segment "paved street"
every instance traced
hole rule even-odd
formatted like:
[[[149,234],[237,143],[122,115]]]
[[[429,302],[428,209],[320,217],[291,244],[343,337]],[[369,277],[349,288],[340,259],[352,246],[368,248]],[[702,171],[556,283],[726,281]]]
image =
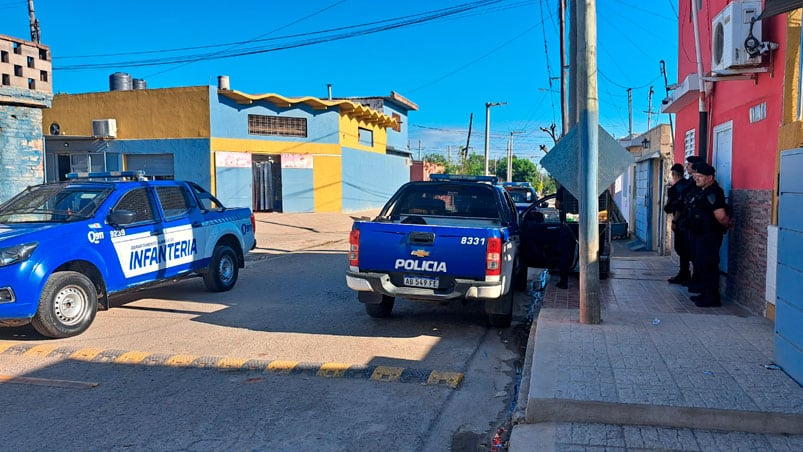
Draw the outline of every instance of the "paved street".
[[[87,333],[64,340],[45,340],[28,327],[0,329],[0,403],[9,408],[0,417],[5,432],[4,447],[15,450],[107,450],[111,449],[154,450],[437,450],[462,449],[488,442],[495,428],[510,417],[522,358],[518,345],[527,339],[521,324],[530,297],[519,293],[518,323],[505,331],[488,328],[482,306],[454,304],[441,306],[400,301],[391,319],[371,319],[344,282],[345,252],[352,218],[339,214],[257,214],[257,246],[233,291],[222,293],[206,292],[200,279],[193,279],[117,298],[111,311],[101,311]],[[31,426],[70,424],[70,428],[39,430]]]

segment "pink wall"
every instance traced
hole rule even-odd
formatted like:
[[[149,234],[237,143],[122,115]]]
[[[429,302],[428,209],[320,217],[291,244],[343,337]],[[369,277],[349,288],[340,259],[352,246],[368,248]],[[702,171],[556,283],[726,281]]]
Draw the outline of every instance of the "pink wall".
[[[714,82],[707,102],[709,114],[707,155],[710,163],[713,150],[713,128],[732,120],[733,130],[732,189],[770,190],[774,188],[778,142],[778,131],[782,121],[786,26],[786,14],[762,21],[762,40],[778,43],[780,47],[772,53],[772,57],[764,55],[761,67],[768,67],[770,72],[759,74],[757,80],[725,81]],[[688,74],[697,72],[693,27],[691,19],[691,1],[679,0],[679,35],[678,82],[682,82]],[[701,48],[704,76],[711,72],[712,20],[730,1],[721,0],[706,0],[698,13]],[[699,118],[698,105],[695,101],[676,114],[676,160],[683,160],[683,144],[686,131],[693,128],[697,130]],[[755,123],[749,121],[749,107],[766,102],[766,119]]]

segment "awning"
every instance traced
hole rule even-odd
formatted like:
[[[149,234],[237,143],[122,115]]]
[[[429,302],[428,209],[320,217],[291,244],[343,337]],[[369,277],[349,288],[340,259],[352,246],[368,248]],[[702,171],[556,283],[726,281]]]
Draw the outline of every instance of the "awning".
[[[676,113],[695,101],[699,99],[700,83],[697,73],[690,73],[681,84],[676,85],[665,99],[662,100],[661,113]]]
[[[758,18],[759,20],[768,18],[773,16],[791,11],[798,8],[803,8],[803,0],[765,0],[764,9]]]

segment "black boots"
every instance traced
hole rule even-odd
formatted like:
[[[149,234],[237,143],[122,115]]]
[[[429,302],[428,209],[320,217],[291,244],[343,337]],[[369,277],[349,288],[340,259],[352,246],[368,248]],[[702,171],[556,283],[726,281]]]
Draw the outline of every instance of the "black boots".
[[[689,272],[687,271],[680,271],[678,274],[668,279],[669,284],[683,284],[690,281],[691,280],[691,276]]]

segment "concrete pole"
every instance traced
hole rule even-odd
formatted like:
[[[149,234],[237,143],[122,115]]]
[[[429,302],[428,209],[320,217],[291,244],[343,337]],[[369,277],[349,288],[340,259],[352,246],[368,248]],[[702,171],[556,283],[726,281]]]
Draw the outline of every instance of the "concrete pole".
[[[489,150],[490,138],[489,134],[490,122],[490,113],[491,103],[486,101],[485,108],[486,106],[485,125],[485,130],[484,153],[484,175],[486,176],[490,175],[489,170]]]
[[[565,49],[566,45],[565,24],[566,14],[566,0],[560,0],[560,6],[559,10],[560,18],[560,55],[561,75],[560,86],[562,123],[561,136],[564,136],[568,133],[569,125],[567,102],[567,89],[566,84],[567,74],[566,53]]]
[[[601,323],[598,255],[599,245],[598,200],[597,192],[599,151],[598,147],[599,121],[597,75],[597,41],[596,18],[596,0],[576,0],[578,5],[577,60],[578,58],[576,77],[578,85],[579,113],[578,134],[580,138],[579,172],[580,194],[578,198],[580,215],[579,229],[580,279],[579,321],[584,324],[597,324]]]
[[[627,88],[628,110],[628,137],[632,137],[633,131],[633,123],[632,100],[632,88]]]
[[[489,170],[489,158],[490,136],[490,109],[495,106],[506,105],[506,102],[486,102],[485,106],[486,108],[485,140],[484,157],[484,175],[490,175]]]
[[[507,173],[506,178],[507,182],[512,182],[512,160],[513,138],[513,133],[511,130],[508,144],[507,155]]]

